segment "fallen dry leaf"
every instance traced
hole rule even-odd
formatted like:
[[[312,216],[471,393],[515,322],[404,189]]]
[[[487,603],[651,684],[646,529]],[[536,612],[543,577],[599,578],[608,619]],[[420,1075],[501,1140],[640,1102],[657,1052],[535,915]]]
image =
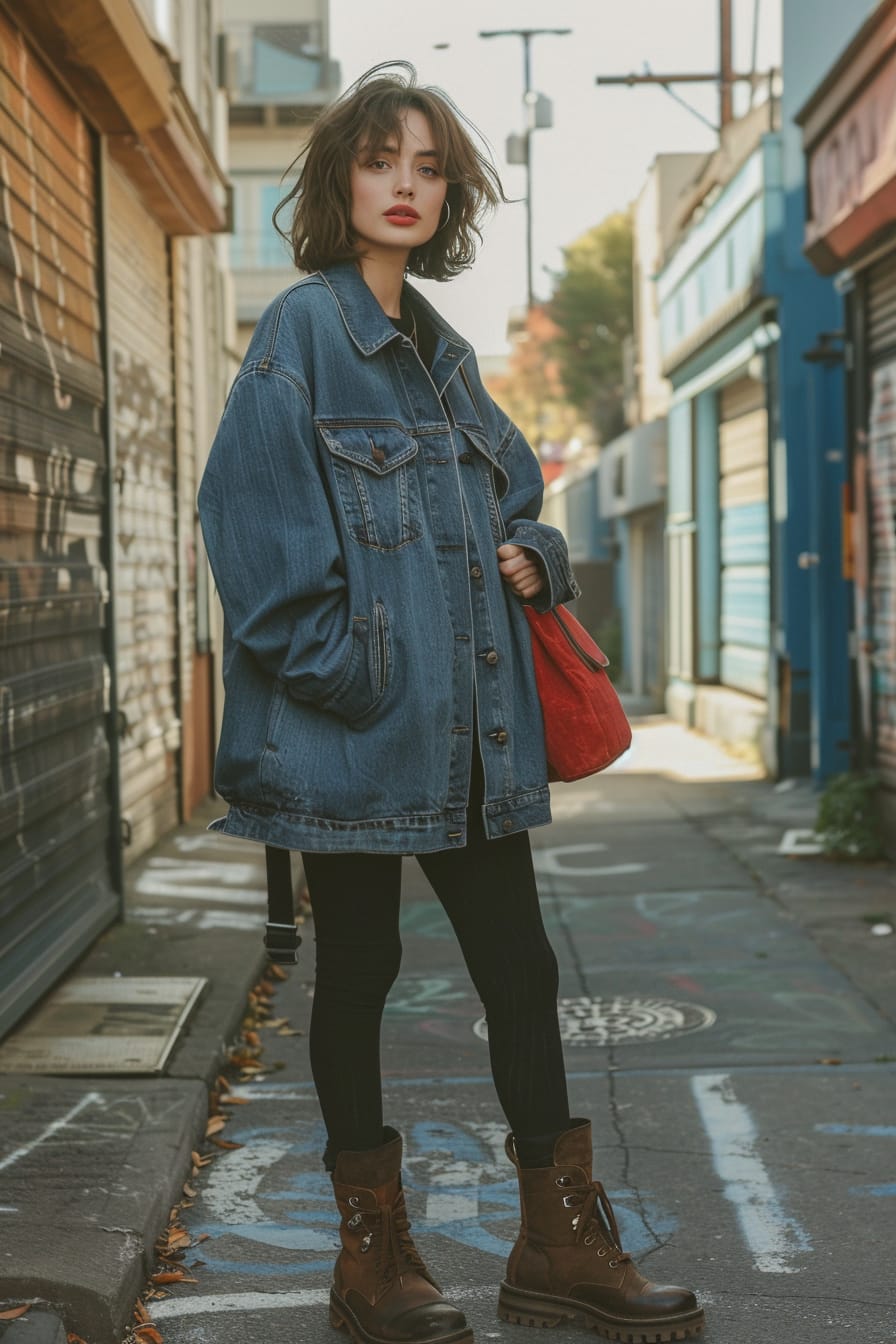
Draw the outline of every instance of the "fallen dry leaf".
[[[277,1036],[284,1037],[301,1036],[305,1034],[303,1030],[288,1027],[284,1027],[277,1031]]]
[[[250,1099],[245,1097],[229,1096],[221,1099],[223,1105],[232,1106],[250,1104]]]
[[[210,1238],[210,1234],[206,1233],[202,1233],[195,1238],[195,1244],[199,1244]]]
[[[209,1120],[206,1127],[206,1137],[210,1137],[215,1134],[219,1133],[224,1127],[226,1123],[225,1117],[221,1116],[212,1116]]]
[[[191,1153],[192,1162],[195,1167],[200,1168],[208,1164],[214,1160],[214,1155],[209,1155],[201,1156],[195,1151]]]
[[[175,1229],[169,1234],[168,1245],[169,1250],[182,1248],[190,1245],[191,1239],[189,1233],[181,1229]]]
[[[218,1147],[225,1150],[234,1150],[242,1148],[244,1145],[240,1143],[225,1140],[214,1137],[209,1140]]]
[[[288,979],[288,975],[279,965],[271,964],[267,969],[267,974],[268,974],[279,980],[284,981]]]
[[[86,1344],[86,1343],[81,1336],[74,1333],[68,1333],[66,1337],[67,1339],[67,1344]]]
[[[172,1271],[164,1271],[156,1273],[151,1276],[151,1281],[156,1284],[164,1284],[183,1281],[186,1276],[184,1270],[176,1270]]]
[[[242,1069],[253,1068],[262,1068],[257,1062],[256,1056],[245,1052],[240,1053],[235,1053],[230,1056],[230,1062],[233,1067]]]
[[[225,1093],[230,1091],[230,1084],[224,1075],[219,1075],[216,1080],[216,1086],[220,1092]]]
[[[13,1320],[21,1317],[31,1309],[31,1303],[12,1308],[0,1313],[0,1320]]]
[[[289,1017],[281,1017],[279,1018],[272,1018],[264,1023],[263,1026],[266,1029],[273,1029],[282,1027],[289,1024]]]
[[[816,1062],[823,1065],[834,1066],[838,1066],[842,1064],[842,1059],[838,1057],[827,1057],[816,1060]]]
[[[148,1341],[152,1344],[164,1344],[163,1337],[153,1324],[145,1324],[136,1327],[134,1333],[142,1340]]]
[[[140,1322],[150,1323],[151,1319],[150,1316],[143,1303],[138,1299],[135,1305],[134,1311],[134,1315],[137,1321]]]
[[[187,1182],[185,1182],[182,1188],[184,1194],[192,1199],[196,1197],[199,1192]]]
[[[253,1030],[248,1030],[243,1033],[245,1041],[250,1045],[256,1047],[261,1047],[261,1039],[257,1032]]]

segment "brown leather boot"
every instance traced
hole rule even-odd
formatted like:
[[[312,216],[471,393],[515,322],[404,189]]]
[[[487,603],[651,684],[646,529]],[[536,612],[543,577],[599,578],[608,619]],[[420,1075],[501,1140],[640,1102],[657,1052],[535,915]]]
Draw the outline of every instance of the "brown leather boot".
[[[339,1152],[332,1181],[341,1218],[340,1235],[343,1248],[336,1263],[330,1298],[330,1324],[347,1330],[357,1344],[472,1344],[473,1336],[463,1313],[444,1299],[439,1288],[425,1266],[412,1240],[401,1182],[402,1139],[395,1130],[386,1128],[382,1147],[362,1152]]]
[[[647,1344],[684,1340],[701,1332],[705,1316],[692,1292],[682,1288],[656,1285],[645,1279],[622,1248],[613,1211],[602,1184],[592,1179],[591,1125],[587,1120],[579,1120],[556,1140],[553,1167],[541,1169],[520,1168],[511,1134],[507,1137],[506,1152],[518,1170],[522,1223],[499,1295],[499,1314],[505,1321],[532,1326],[552,1326],[567,1322],[584,1325],[609,1339],[627,1344]]]

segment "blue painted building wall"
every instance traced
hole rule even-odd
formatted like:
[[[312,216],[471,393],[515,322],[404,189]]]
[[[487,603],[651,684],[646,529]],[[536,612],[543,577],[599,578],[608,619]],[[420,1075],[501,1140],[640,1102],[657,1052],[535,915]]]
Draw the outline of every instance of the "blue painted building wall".
[[[774,450],[775,637],[780,658],[788,660],[790,676],[790,757],[783,762],[789,774],[810,769],[817,783],[849,766],[850,712],[849,636],[851,592],[842,575],[841,491],[847,472],[845,381],[843,366],[806,363],[802,354],[818,344],[819,333],[843,329],[843,305],[831,279],[817,275],[803,256],[806,186],[801,132],[792,119],[877,3],[872,0],[787,0],[783,7],[782,185],[783,216],[778,237],[770,240],[769,261],[778,273],[774,281],[781,294],[779,367],[781,419]]]
[[[788,0],[783,7],[783,91],[780,132],[764,136],[760,148],[725,185],[668,263],[660,283],[664,353],[687,347],[687,339],[754,277],[754,294],[770,301],[725,325],[672,371],[673,386],[688,399],[670,414],[669,525],[671,547],[680,547],[680,575],[693,565],[693,681],[690,688],[719,681],[767,695],[767,758],[781,775],[812,773],[818,783],[850,765],[850,589],[842,574],[841,498],[847,470],[844,370],[839,363],[806,362],[803,354],[818,346],[820,334],[843,329],[843,307],[832,280],[818,275],[802,254],[805,220],[805,167],[800,133],[792,118],[875,4],[869,0],[845,6],[835,0]],[[719,504],[718,392],[736,354],[752,339],[756,348],[749,372],[765,382],[769,442],[767,502]],[[674,417],[687,412],[687,432],[673,430]],[[685,674],[678,691],[683,699],[688,681],[686,657],[677,658]],[[669,640],[671,650],[688,644],[687,632]],[[761,629],[767,631],[767,654],[759,653]],[[672,658],[669,672],[673,688],[679,675]]]
[[[780,138],[765,129],[768,111],[735,129],[739,154],[746,155],[728,181],[718,186],[663,268],[658,284],[663,354],[673,387],[669,421],[668,533],[670,566],[669,709],[677,717],[756,751],[772,769],[776,768],[775,711],[770,682],[771,639],[766,351],[777,341],[776,297],[769,287],[766,256],[768,226],[780,227]]]

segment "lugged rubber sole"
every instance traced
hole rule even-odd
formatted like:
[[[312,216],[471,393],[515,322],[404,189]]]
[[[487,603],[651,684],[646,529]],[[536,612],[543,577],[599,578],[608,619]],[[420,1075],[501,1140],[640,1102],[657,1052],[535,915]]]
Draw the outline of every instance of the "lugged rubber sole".
[[[549,1329],[563,1324],[576,1324],[592,1330],[607,1339],[624,1344],[673,1344],[699,1335],[706,1323],[702,1309],[677,1319],[625,1322],[606,1315],[590,1305],[573,1300],[529,1292],[503,1282],[499,1291],[498,1316],[509,1323]]]
[[[346,1330],[356,1344],[394,1344],[394,1340],[388,1340],[368,1332],[343,1300],[331,1289],[329,1308],[329,1322],[333,1328]],[[467,1327],[462,1330],[440,1335],[427,1335],[419,1339],[416,1344],[473,1344],[473,1331]],[[415,1340],[407,1343],[415,1344]]]

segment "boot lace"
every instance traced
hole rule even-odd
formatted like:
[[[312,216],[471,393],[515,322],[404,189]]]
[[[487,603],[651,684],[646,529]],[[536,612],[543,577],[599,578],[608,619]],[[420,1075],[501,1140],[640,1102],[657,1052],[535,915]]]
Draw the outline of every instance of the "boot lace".
[[[570,1177],[560,1177],[557,1182],[558,1186],[569,1186],[569,1192],[564,1198],[565,1206],[580,1210],[573,1219],[573,1226],[576,1231],[576,1244],[583,1243],[590,1246],[599,1238],[615,1252],[609,1263],[611,1267],[631,1261],[631,1255],[622,1250],[620,1236],[613,1208],[602,1183],[596,1180],[585,1186],[574,1186]],[[606,1255],[606,1248],[599,1248],[597,1254]]]
[[[397,1274],[401,1278],[405,1272],[414,1272],[436,1286],[413,1241],[403,1190],[399,1190],[392,1204],[382,1206],[368,1216],[372,1220],[370,1224],[363,1218],[359,1219],[364,1232],[360,1248],[362,1255],[374,1247],[376,1255],[377,1278],[380,1286],[384,1288],[394,1281]]]

